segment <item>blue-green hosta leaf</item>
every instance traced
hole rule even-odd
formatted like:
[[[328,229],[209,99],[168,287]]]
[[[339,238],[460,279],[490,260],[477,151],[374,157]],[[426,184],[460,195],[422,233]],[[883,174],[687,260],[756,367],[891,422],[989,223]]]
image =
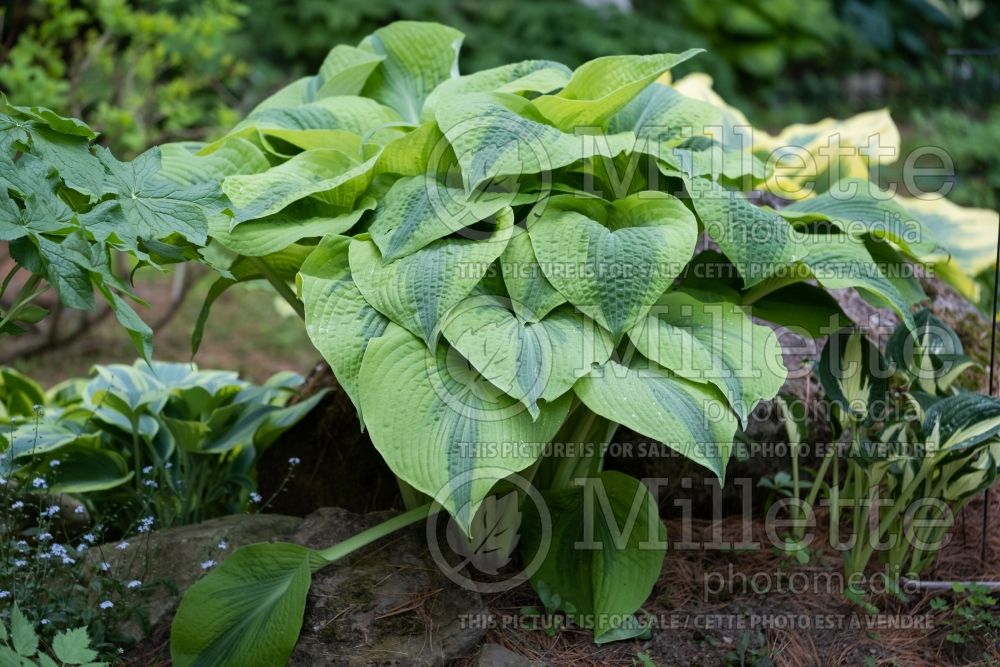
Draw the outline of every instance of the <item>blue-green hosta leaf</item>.
[[[364,88],[363,94],[397,111],[405,121],[415,124],[419,123],[422,107],[427,96],[443,81],[458,75],[458,54],[464,35],[457,30],[435,23],[398,21],[373,32],[360,43],[359,48],[385,58],[372,73]]]
[[[600,644],[617,630],[628,630],[636,619],[629,617],[646,601],[659,577],[666,550],[666,530],[660,518],[655,499],[641,482],[622,473],[611,471],[580,480],[578,487],[546,492],[544,496],[552,520],[551,533],[547,536],[535,511],[527,504],[524,527],[524,553],[527,560],[540,550],[546,550],[541,566],[530,576],[532,585],[550,612],[562,611],[583,624],[594,623],[594,640]],[[636,622],[634,630],[642,630]]]
[[[279,251],[303,239],[344,233],[356,224],[364,213],[375,208],[377,202],[372,198],[365,197],[352,210],[337,209],[312,198],[297,201],[278,212],[263,218],[244,222],[230,230],[230,219],[226,216],[215,216],[210,221],[210,236],[227,248],[243,256],[263,256]]]
[[[188,185],[211,181],[219,182],[230,175],[259,173],[271,168],[266,156],[255,144],[240,136],[233,136],[225,139],[211,152],[204,154],[197,152],[206,146],[199,143],[172,143],[161,146],[161,175],[177,183]]]
[[[316,87],[313,76],[306,76],[293,81],[259,103],[249,112],[253,114],[268,109],[292,107],[314,101],[312,94]]]
[[[721,481],[724,477],[738,420],[722,395],[714,386],[693,382],[679,377],[637,356],[626,367],[613,359],[583,378],[574,387],[574,391],[586,406],[599,415],[662,443],[712,471]]]
[[[558,309],[537,322],[526,322],[511,312],[505,299],[489,296],[473,296],[456,306],[445,319],[442,330],[449,343],[459,352],[489,381],[508,395],[523,402],[534,418],[539,414],[538,400],[553,401],[567,392],[580,377],[590,372],[593,364],[604,364],[610,357],[614,345],[607,332],[568,306]]]
[[[642,317],[677,277],[693,253],[697,238],[697,224],[693,215],[679,199],[665,193],[643,192],[614,202],[607,227],[580,213],[555,208],[546,212],[530,226],[529,234],[536,257],[550,283],[571,303],[610,331],[617,340]]]
[[[534,106],[554,124],[564,130],[571,131],[579,127],[591,127],[600,126],[656,79],[673,67],[700,53],[704,49],[690,49],[680,54],[630,55],[606,56],[589,61],[576,69],[567,85],[558,94],[541,96],[533,101]]]
[[[786,373],[777,336],[771,328],[754,324],[738,305],[728,302],[704,302],[682,292],[668,292],[660,298],[646,319],[629,331],[629,338],[643,355],[680,376],[693,381],[712,384],[721,391],[744,425],[757,402],[774,398],[784,381]]]
[[[310,90],[315,89],[313,96],[317,99],[333,96],[359,95],[374,69],[383,61],[384,57],[359,48],[346,45],[337,45],[328,53],[311,85]]]
[[[82,222],[98,239],[103,240],[113,235],[134,248],[138,238],[156,240],[178,233],[191,242],[202,245],[207,237],[206,208],[211,209],[218,206],[218,185],[212,181],[189,186],[181,185],[161,175],[161,159],[158,147],[148,150],[127,163],[120,162],[105,148],[97,147],[97,155],[106,168],[105,192],[117,194],[117,199],[105,201],[83,217]]]
[[[931,433],[937,426],[940,430],[939,442],[942,449],[958,452],[984,442],[1000,433],[1000,400],[986,395],[970,392],[963,392],[935,402],[926,412],[923,427],[924,433]]]
[[[687,179],[706,177],[712,181],[729,180],[742,186],[747,179],[752,183],[765,180],[769,174],[766,164],[747,150],[726,148],[714,141],[686,141],[677,146],[663,148],[658,152],[660,172],[666,175],[681,177]]]
[[[569,81],[572,74],[571,70],[561,63],[545,60],[527,60],[444,80],[428,97],[424,109],[424,120],[429,120],[439,100],[462,94],[482,92],[493,92],[517,94],[528,93],[549,93],[564,87]]]
[[[500,260],[504,282],[515,312],[524,321],[536,321],[544,317],[553,309],[566,302],[566,298],[550,284],[538,263],[527,231],[520,227],[515,227],[511,238]]]
[[[727,190],[716,184],[704,179],[696,178],[687,183],[694,208],[710,237],[714,240],[737,269],[744,281],[744,287],[751,287],[802,256],[803,252],[796,244],[791,226],[785,219],[770,211],[754,206],[739,192]]]
[[[392,261],[421,249],[431,242],[459,231],[479,221],[488,219],[500,212],[510,204],[511,195],[487,193],[472,197],[467,196],[463,190],[449,187],[430,177],[415,176],[398,179],[382,199],[369,228],[372,239],[379,248],[385,261]]]
[[[96,433],[89,434],[81,433],[78,425],[71,421],[57,421],[53,419],[45,419],[38,422],[21,420],[21,425],[14,429],[6,428],[1,441],[9,446],[0,457],[0,471],[6,476],[12,473],[24,460],[48,455],[78,444],[90,448],[98,446],[100,441],[100,435]]]
[[[647,139],[659,146],[665,143],[672,145],[692,136],[703,136],[710,128],[721,125],[721,111],[712,105],[684,96],[668,85],[654,81],[625,106],[609,119],[607,126],[609,132],[633,132],[639,140]]]
[[[512,94],[477,93],[441,100],[435,114],[439,126],[450,144],[461,168],[466,190],[473,191],[486,181],[513,176],[517,177],[545,173],[598,154],[611,157],[634,147],[635,137],[630,133],[595,136],[578,135],[564,132],[546,123],[544,118],[524,99]]]
[[[456,238],[441,239],[414,253],[391,262],[384,261],[374,243],[369,239],[358,237],[351,245],[349,254],[351,270],[355,282],[367,301],[379,311],[425,341],[430,348],[435,347],[441,321],[445,314],[472,291],[502,252],[510,237],[513,220],[513,214],[508,210],[501,215],[492,237],[487,240]]]
[[[834,188],[815,197],[803,199],[781,209],[779,214],[790,220],[808,222],[818,220],[828,220],[845,232],[855,236],[867,234],[890,241],[911,257],[923,258],[939,250],[938,244],[913,214],[895,201],[890,193],[877,191],[875,185],[868,180],[848,179],[839,182]]]
[[[194,584],[184,596],[172,623],[170,648],[173,663],[179,667],[211,666],[216,667],[240,667],[251,664],[263,667],[280,667],[286,664],[300,633],[312,573],[326,563],[318,553],[299,545],[279,543],[264,543],[240,548],[207,576]]]
[[[323,239],[301,268],[298,279],[300,297],[304,305],[306,331],[314,345],[331,367],[339,383],[360,411],[358,395],[358,376],[364,354],[370,340],[382,334],[390,321],[366,301],[352,278],[349,260],[350,238],[332,235]]]
[[[390,324],[381,336],[370,341],[360,370],[359,388],[362,410],[373,442],[394,473],[416,489],[433,497],[453,516],[466,535],[480,504],[497,481],[534,463],[565,420],[570,406],[569,394],[541,407],[538,419],[533,419],[523,404],[507,396],[468,367],[468,363],[446,344],[431,350],[421,340],[395,324]]]
[[[914,326],[908,303],[890,280],[886,278],[881,269],[873,260],[863,241],[846,234],[823,235],[825,234],[803,235],[799,245],[806,251],[800,260],[820,285],[827,289],[855,288],[868,300],[880,307],[891,307],[910,329]]]
[[[373,155],[361,162],[336,149],[318,149],[304,152],[281,164],[259,174],[236,175],[227,177],[221,188],[234,204],[234,226],[245,221],[264,217],[278,212],[293,202],[312,195],[333,206],[351,207],[356,199],[368,187],[377,155]]]
[[[78,441],[59,450],[57,457],[60,463],[49,474],[49,491],[53,493],[68,493],[72,494],[97,492],[117,487],[128,482],[134,476],[124,458],[116,452],[82,444]]]

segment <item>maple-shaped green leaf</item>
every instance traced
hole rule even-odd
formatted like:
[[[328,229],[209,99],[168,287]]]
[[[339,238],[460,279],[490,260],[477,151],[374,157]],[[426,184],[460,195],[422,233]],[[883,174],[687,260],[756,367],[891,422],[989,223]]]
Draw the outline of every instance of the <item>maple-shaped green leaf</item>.
[[[192,243],[204,244],[207,238],[208,223],[205,211],[219,208],[218,183],[208,182],[186,187],[160,175],[160,153],[158,148],[150,149],[130,162],[120,162],[106,149],[99,147],[96,154],[107,170],[104,192],[116,195],[116,199],[104,201],[83,217],[82,223],[101,241],[113,236],[133,248],[137,247],[139,238],[155,240],[179,233]]]

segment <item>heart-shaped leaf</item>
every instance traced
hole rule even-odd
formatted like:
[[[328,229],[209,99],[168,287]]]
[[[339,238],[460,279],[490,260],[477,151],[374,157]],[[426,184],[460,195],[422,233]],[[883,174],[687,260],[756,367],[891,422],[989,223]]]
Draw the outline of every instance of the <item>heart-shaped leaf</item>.
[[[447,340],[488,380],[508,395],[523,402],[535,418],[539,414],[538,400],[552,401],[569,391],[578,378],[590,372],[593,364],[602,364],[610,357],[613,346],[608,333],[570,307],[561,308],[535,323],[522,320],[513,313],[505,300],[489,296],[474,296],[456,306],[445,319],[442,329]]]
[[[676,197],[660,192],[642,192],[614,202],[607,226],[579,213],[556,208],[545,212],[529,229],[532,247],[549,282],[573,304],[610,331],[617,340],[642,317],[677,277],[693,253],[697,237],[697,224],[693,215]]]
[[[587,407],[599,415],[658,441],[711,470],[719,479],[723,481],[738,420],[719,391],[710,385],[696,383],[679,377],[637,356],[628,367],[612,359],[574,385],[574,391]]]
[[[538,263],[527,231],[520,227],[515,227],[511,238],[500,259],[504,282],[515,312],[521,318],[527,321],[536,321],[544,317],[553,309],[566,302],[566,298],[550,284]]]
[[[647,318],[629,331],[629,338],[643,355],[680,376],[698,382],[711,383],[725,395],[730,405],[745,425],[749,415],[759,401],[774,398],[785,379],[786,373],[777,336],[771,328],[754,324],[738,305],[725,301],[710,303],[701,301],[682,292],[668,292],[659,299]]]
[[[380,312],[421,338],[433,349],[441,320],[447,311],[467,296],[480,281],[503,250],[510,236],[513,216],[509,209],[501,215],[492,236],[488,239],[452,238],[438,240],[416,252],[391,262],[384,261],[372,240],[361,237],[356,238],[349,250],[350,266],[354,281],[367,301]]]
[[[466,535],[479,506],[495,483],[510,473],[521,471],[536,461],[565,419],[571,403],[569,394],[540,408],[538,419],[533,419],[525,407],[480,377],[457,352],[443,344],[431,352],[421,340],[396,324],[390,324],[381,336],[370,341],[361,366],[359,385],[361,406],[373,443],[396,475],[415,488],[435,499],[453,516]]]

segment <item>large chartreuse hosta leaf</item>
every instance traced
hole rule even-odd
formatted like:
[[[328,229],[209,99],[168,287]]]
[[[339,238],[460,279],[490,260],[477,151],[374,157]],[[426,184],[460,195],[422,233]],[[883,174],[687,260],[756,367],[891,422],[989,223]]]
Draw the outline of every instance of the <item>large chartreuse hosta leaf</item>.
[[[352,242],[348,237],[330,235],[322,240],[303,265],[298,275],[299,295],[304,305],[306,329],[310,339],[330,366],[340,385],[360,410],[358,395],[358,376],[364,354],[370,340],[382,334],[389,321],[366,301],[353,281],[349,261],[349,248]]]
[[[693,381],[712,384],[724,394],[730,405],[744,424],[757,403],[774,397],[785,380],[786,373],[777,336],[771,328],[754,324],[738,305],[727,301],[704,302],[682,292],[668,292],[653,306],[648,317],[629,331],[630,340],[643,355],[680,376]]]
[[[379,29],[362,41],[359,47],[384,58],[368,79],[363,91],[366,96],[376,100],[397,111],[406,122],[418,124],[425,99],[441,82],[458,75],[458,53],[464,36],[461,32],[439,24],[401,21]]]
[[[684,379],[636,355],[628,367],[612,359],[577,382],[573,390],[588,408],[599,415],[658,441],[711,470],[720,480],[724,478],[738,419],[722,395],[714,386]]]
[[[167,144],[160,147],[161,153],[161,174],[173,181],[188,185],[192,185],[209,181],[221,182],[227,176],[238,174],[250,174],[265,171],[271,166],[264,152],[257,145],[242,137],[234,136],[228,138],[212,150],[204,154],[199,152],[205,145],[196,143],[188,144],[181,143]]]
[[[370,341],[360,370],[359,389],[361,407],[373,442],[395,474],[420,491],[440,502],[467,532],[478,507],[497,481],[534,463],[565,419],[571,403],[569,394],[542,406],[535,420],[525,407],[486,381],[456,352],[444,344],[430,351],[425,343],[398,325],[390,324],[382,335]]]
[[[572,74],[568,67],[560,63],[544,60],[526,60],[446,80],[439,85],[425,101],[424,120],[431,120],[438,100],[457,95],[480,92],[492,92],[518,94],[527,93],[548,93],[566,86]]]
[[[230,176],[223,181],[223,190],[233,203],[234,225],[245,221],[264,217],[278,212],[293,202],[312,196],[334,206],[350,207],[369,185],[377,156],[377,151],[362,161],[336,149],[317,149],[303,152],[289,160],[262,173]]]
[[[549,173],[556,169],[596,155],[611,157],[631,148],[636,138],[630,133],[596,136],[579,135],[562,131],[550,125],[527,100],[512,94],[494,93],[476,93],[441,100],[435,114],[436,119],[460,165],[466,189],[470,192],[489,180]]]
[[[364,237],[357,237],[350,247],[350,265],[355,282],[367,301],[383,314],[421,338],[433,349],[436,345],[440,324],[447,311],[469,295],[503,251],[511,235],[513,216],[509,210],[500,215],[492,236],[486,239],[464,238],[447,238],[438,240],[411,254],[393,261],[385,261],[373,241]]]
[[[736,267],[744,281],[744,287],[751,287],[767,278],[800,257],[804,253],[796,242],[791,225],[783,218],[775,213],[752,205],[741,192],[727,190],[709,180],[697,178],[689,180],[687,184],[693,205],[707,232]]]
[[[529,557],[540,550],[547,551],[540,567],[531,575],[531,583],[549,612],[561,611],[585,626],[592,624],[596,642],[625,639],[642,633],[644,624],[631,616],[647,599],[660,574],[666,548],[666,530],[660,519],[655,499],[641,482],[619,472],[602,472],[595,477],[582,479],[579,487],[547,492],[543,496],[552,519],[551,533],[547,536],[538,515],[528,505],[524,527],[525,554]]]
[[[668,85],[654,82],[609,119],[607,126],[609,132],[633,132],[639,140],[648,140],[656,144],[657,150],[663,142],[669,145],[678,143],[684,139],[706,135],[713,127],[722,125],[721,112],[710,104],[684,96]]]
[[[911,257],[922,258],[938,250],[938,245],[918,219],[896,201],[891,193],[881,191],[872,183],[866,180],[850,179],[839,182],[833,189],[815,197],[801,200],[780,210],[780,215],[794,221],[809,222],[819,220],[830,221],[841,230],[854,236],[868,234],[894,243]]]
[[[537,97],[532,104],[555,125],[566,131],[572,131],[578,128],[602,126],[609,118],[627,104],[645,88],[672,67],[700,53],[703,49],[690,49],[680,54],[659,54],[644,56],[630,55],[608,56],[591,60],[576,69],[567,85],[557,94]]]
[[[693,215],[678,199],[665,193],[641,192],[610,204],[606,225],[578,212],[556,206],[544,211],[529,229],[531,246],[548,280],[567,300],[610,331],[617,340],[642,317],[677,277],[693,253],[697,237],[697,224]]]
[[[511,311],[509,302],[501,298],[484,295],[471,297],[457,306],[447,316],[442,328],[446,338],[484,377],[509,396],[523,402],[535,418],[539,412],[538,400],[551,402],[571,389],[578,378],[590,372],[593,364],[603,364],[611,355],[613,344],[607,332],[568,306],[558,309],[536,322],[524,321]]]
[[[368,231],[381,252],[384,261],[392,261],[421,249],[431,242],[459,231],[475,223],[492,217],[507,207],[511,199],[510,195],[486,193],[470,197],[461,189],[449,187],[432,177],[415,176],[398,179],[384,196],[375,214]]]
[[[311,103],[291,107],[266,109],[252,114],[234,128],[234,134],[246,128],[254,128],[266,135],[274,136],[299,146],[314,136],[313,142],[322,142],[325,132],[336,130],[345,130],[362,136],[380,127],[400,122],[400,117],[395,111],[369,98],[345,95],[323,98]]]

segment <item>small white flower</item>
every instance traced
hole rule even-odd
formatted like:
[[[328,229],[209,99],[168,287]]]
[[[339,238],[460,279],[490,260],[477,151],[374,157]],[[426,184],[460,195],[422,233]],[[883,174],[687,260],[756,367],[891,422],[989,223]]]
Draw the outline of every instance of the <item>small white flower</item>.
[[[124,541],[117,544],[115,548],[120,551],[123,551],[129,548],[129,543]]]
[[[11,509],[14,510],[22,509],[24,507],[24,503],[22,500],[18,500],[11,504]]]
[[[43,518],[48,518],[56,516],[60,511],[60,507],[57,505],[51,505],[40,513]]]
[[[149,479],[143,482],[143,483],[146,487],[153,488],[153,489],[158,488],[158,484],[155,480]]]
[[[218,542],[217,548],[220,550],[224,551],[228,549],[228,544],[225,540]]]
[[[10,597],[10,592],[6,590],[0,590],[0,599],[5,599]]]
[[[298,457],[292,457],[288,459],[288,463],[293,467],[298,465],[301,463],[301,459]]]
[[[105,610],[110,609],[114,607],[114,604],[109,600],[105,600],[100,603],[99,607],[103,610]]]
[[[141,520],[139,526],[138,524],[137,531],[140,533],[144,533],[148,532],[154,523],[155,519],[151,516],[147,516]]]
[[[47,541],[52,539],[52,534],[48,532],[43,532],[38,536],[38,540],[41,542]]]
[[[172,462],[167,462],[164,467],[167,470],[172,469],[173,465]]]
[[[16,543],[18,550],[22,551],[26,551],[29,547],[28,543],[24,540],[18,540]]]
[[[132,589],[136,589],[142,586],[142,585],[141,581],[137,580],[132,580],[127,583],[126,587],[131,590]]]
[[[61,465],[61,461],[57,459],[53,459],[49,464],[51,468],[55,468]]]
[[[74,514],[83,514],[87,511],[86,510],[83,505],[79,505],[74,508]]]
[[[107,561],[100,563],[99,568],[99,569],[104,572],[108,572],[111,568],[111,566]]]
[[[40,620],[40,624],[43,625],[47,625],[51,623],[50,619],[44,618]]]
[[[47,488],[47,482],[42,477],[37,477],[32,480],[32,486],[35,488]]]
[[[15,559],[14,562],[15,567],[20,568],[24,567],[27,565],[27,561],[23,559]]]
[[[4,477],[0,477],[0,486],[6,486],[8,482],[6,478]]]
[[[148,474],[152,472],[153,470],[153,465],[149,465],[142,468],[142,473],[144,474]]]
[[[254,503],[259,503],[262,501],[262,497],[259,493],[255,492],[251,492],[250,496],[250,500]]]
[[[73,565],[77,562],[72,558],[68,556],[63,556],[62,559],[62,563],[65,565]]]
[[[209,559],[200,564],[201,569],[207,570],[213,567],[217,564],[215,560]]]
[[[94,544],[96,541],[96,537],[91,533],[87,533],[82,536],[83,540],[90,544]]]

